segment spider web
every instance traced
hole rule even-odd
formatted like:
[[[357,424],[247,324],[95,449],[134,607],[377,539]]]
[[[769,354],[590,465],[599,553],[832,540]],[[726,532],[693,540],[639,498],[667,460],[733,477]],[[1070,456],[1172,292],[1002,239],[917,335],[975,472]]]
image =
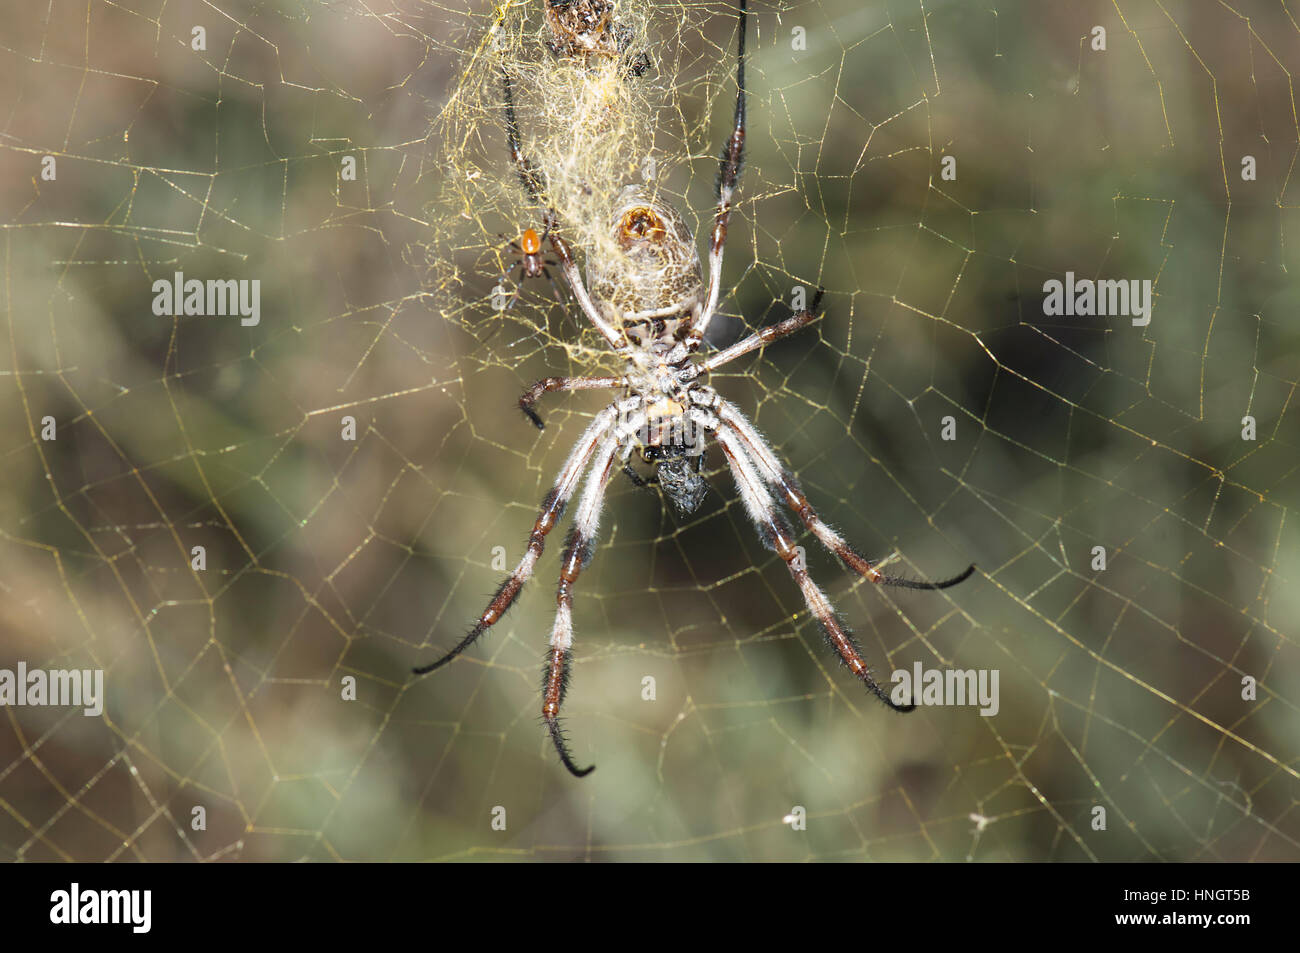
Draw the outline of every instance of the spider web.
[[[3,41],[3,483],[0,492],[0,667],[103,669],[107,696],[101,718],[62,707],[0,709],[0,856],[10,859],[589,859],[1296,860],[1300,855],[1297,447],[1297,32],[1294,9],[1276,2],[942,3],[831,0],[751,10],[748,150],[726,255],[720,343],[788,315],[794,287],[826,289],[823,320],[712,377],[771,439],[825,519],[893,572],[935,580],[977,562],[976,577],[944,593],[881,590],[849,574],[803,533],[808,563],[884,680],[893,669],[997,669],[1002,693],[996,717],[958,706],[890,714],[832,659],[780,560],[757,542],[716,448],[705,505],[685,521],[621,477],[610,486],[597,554],[576,588],[574,677],[564,712],[576,759],[599,769],[583,783],[565,775],[539,726],[538,672],[550,627],[560,530],[514,610],[457,663],[421,680],[409,673],[459,640],[521,549],[539,500],[603,394],[551,395],[540,435],[512,405],[527,383],[550,374],[608,372],[616,366],[539,279],[505,312],[491,304],[506,238],[540,222],[507,162],[496,64],[516,70],[526,145],[545,163],[565,121],[540,48],[541,6],[402,2],[271,4],[214,2],[14,4]],[[577,156],[594,204],[654,156],[654,176],[705,244],[717,161],[734,94],[734,11],[728,3],[624,3],[652,68],[608,91],[631,166]],[[1153,280],[1152,319],[1044,316],[1043,282],[1065,276]],[[185,277],[261,280],[261,319],[155,316],[152,282]],[[598,244],[597,219],[572,226]]]

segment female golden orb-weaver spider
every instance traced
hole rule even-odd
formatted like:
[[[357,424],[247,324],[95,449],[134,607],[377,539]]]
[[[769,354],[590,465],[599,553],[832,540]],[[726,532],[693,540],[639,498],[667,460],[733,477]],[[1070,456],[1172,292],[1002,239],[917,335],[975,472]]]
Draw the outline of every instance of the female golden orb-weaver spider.
[[[605,492],[616,464],[640,448],[668,498],[684,514],[696,509],[708,491],[702,469],[707,439],[712,437],[722,451],[748,515],[762,539],[785,563],[834,651],[869,691],[895,711],[911,711],[915,705],[896,703],[874,678],[859,649],[800,559],[791,525],[775,506],[774,491],[815,537],[853,571],[878,584],[925,590],[945,589],[969,578],[975,567],[938,583],[884,575],[817,516],[796,479],[740,410],[702,382],[711,371],[813,323],[822,295],[819,291],[811,307],[751,335],[701,361],[693,361],[717,310],[731,204],[741,165],[745,136],[745,78],[746,1],[739,0],[735,115],[733,128],[721,152],[706,284],[692,234],[676,210],[640,186],[627,186],[613,204],[607,231],[618,254],[589,257],[585,283],[553,209],[546,213],[547,237],[579,308],[625,365],[618,377],[550,377],[535,382],[519,400],[519,407],[538,428],[544,424],[532,407],[547,392],[620,388],[623,395],[603,409],[582,434],[541,505],[523,555],[467,635],[441,659],[413,671],[429,673],[456,658],[504,615],[534,572],[546,538],[561,517],[585,471],[588,475],[562,555],[556,614],[543,671],[543,719],[561,761],[574,776],[583,777],[595,767],[577,768],[571,757],[558,719],[570,675],[573,586],[590,560]],[[506,78],[504,89],[508,146],[519,177],[531,199],[547,208],[543,176],[522,152],[511,84]]]

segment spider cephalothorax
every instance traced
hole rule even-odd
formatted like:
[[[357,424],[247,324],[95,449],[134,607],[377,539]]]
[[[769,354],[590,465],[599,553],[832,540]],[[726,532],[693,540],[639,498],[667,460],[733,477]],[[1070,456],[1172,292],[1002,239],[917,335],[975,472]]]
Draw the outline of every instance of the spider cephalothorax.
[[[581,435],[540,508],[522,558],[466,636],[444,657],[414,671],[425,674],[454,659],[503,616],[534,571],[547,537],[573,497],[584,472],[588,473],[562,557],[555,619],[543,670],[543,718],[563,765],[577,777],[591,772],[574,765],[560,727],[559,714],[568,682],[572,641],[572,588],[591,557],[606,489],[617,463],[640,484],[627,462],[634,451],[657,469],[657,480],[679,512],[692,513],[707,494],[703,454],[710,438],[721,448],[745,509],[764,544],[783,560],[835,653],[870,692],[896,711],[911,711],[912,703],[894,698],[876,681],[856,644],[807,570],[790,523],[777,508],[778,498],[815,538],[851,570],[876,583],[925,590],[949,588],[972,575],[974,566],[942,582],[922,582],[884,575],[817,515],[798,482],[744,414],[703,382],[710,371],[810,324],[816,317],[820,291],[809,308],[751,335],[701,361],[695,360],[719,301],[723,253],[745,137],[744,57],[746,1],[739,0],[737,96],[733,128],[722,149],[707,282],[703,280],[693,238],[677,210],[640,186],[625,187],[612,205],[606,240],[610,247],[588,250],[588,282],[584,282],[555,211],[546,198],[544,176],[522,151],[510,80],[506,77],[504,93],[508,146],[520,180],[530,197],[545,208],[551,246],[581,312],[625,365],[622,375],[606,377],[550,377],[537,381],[519,399],[519,407],[539,429],[544,425],[532,406],[548,392],[595,389],[620,390],[622,395],[600,411]],[[581,6],[583,0],[550,0],[548,12]],[[586,10],[605,6],[589,0]]]

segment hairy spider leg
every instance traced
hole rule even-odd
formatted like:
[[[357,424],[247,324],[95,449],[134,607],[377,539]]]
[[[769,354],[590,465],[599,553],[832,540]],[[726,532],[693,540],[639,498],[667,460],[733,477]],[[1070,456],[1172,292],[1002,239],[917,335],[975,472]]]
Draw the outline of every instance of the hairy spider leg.
[[[723,451],[748,514],[764,543],[774,549],[787,566],[800,589],[810,612],[819,623],[826,638],[853,674],[879,699],[894,711],[907,712],[914,710],[915,704],[900,705],[892,700],[887,690],[878,683],[863,659],[858,645],[838,619],[826,596],[814,582],[799,557],[791,528],[786,520],[776,509],[772,499],[735,433],[729,429],[717,429],[716,438]]]
[[[511,607],[523,586],[531,577],[544,548],[545,538],[560,518],[587,464],[600,445],[600,440],[615,423],[619,410],[611,405],[600,413],[579,439],[561,471],[552,489],[545,497],[527,542],[525,553],[511,574],[501,583],[488,606],[466,636],[450,651],[433,663],[412,669],[415,674],[423,675],[442,667],[467,649]]]
[[[624,474],[635,488],[652,490],[658,483],[657,477],[652,476],[649,480],[642,477],[632,468],[630,464],[624,464],[622,469]]]
[[[737,93],[733,129],[721,151],[717,190],[718,194],[714,225],[710,241],[708,295],[702,313],[690,332],[687,344],[693,350],[699,347],[717,308],[721,289],[723,253],[726,240],[733,193],[736,187],[743,159],[743,150],[746,131],[745,123],[746,91],[744,74],[745,40],[747,21],[746,0],[740,0],[738,8],[737,75]]]
[[[545,427],[543,420],[531,407],[548,392],[596,389],[611,389],[626,385],[626,380],[622,377],[547,377],[534,382],[517,401],[521,410],[540,431]]]
[[[774,452],[756,429],[734,405],[720,399],[716,408],[721,425],[735,434],[765,482],[783,495],[786,504],[823,545],[849,568],[870,581],[882,585],[919,590],[940,590],[954,586],[970,577],[976,569],[974,563],[956,576],[937,582],[926,582],[883,574],[865,557],[859,553],[841,536],[819,518],[793,474],[780,463]]]
[[[503,70],[502,74],[504,99],[506,115],[506,130],[508,147],[522,185],[532,200],[543,206],[547,205],[543,192],[542,173],[531,159],[523,153],[517,117],[514,102],[513,83],[508,73]]]
[[[568,244],[558,233],[559,224],[558,213],[548,204],[544,195],[541,172],[534,161],[523,152],[513,93],[513,82],[504,70],[502,74],[508,147],[519,178],[530,198],[547,209],[546,216],[546,231],[565,278],[583,313],[615,351],[622,351],[627,345],[622,333],[606,320],[589,295]]]
[[[570,652],[573,640],[572,617],[572,590],[581,572],[591,560],[601,510],[618,449],[622,445],[624,458],[635,444],[628,438],[645,423],[646,415],[642,412],[635,415],[602,442],[589,473],[562,556],[560,576],[557,587],[557,609],[542,678],[543,701],[542,716],[561,761],[570,773],[580,778],[594,770],[594,764],[580,770],[571,759],[559,720],[559,714],[570,679]]]
[[[707,360],[696,366],[698,374],[705,374],[742,356],[775,341],[795,333],[815,321],[818,316],[817,309],[823,295],[823,289],[819,289],[810,308],[796,313],[783,321],[765,327],[712,356]]]
[[[585,316],[602,335],[613,350],[620,353],[626,351],[627,343],[622,333],[606,320],[589,295],[571,251],[566,241],[553,230],[550,236],[552,248],[558,257],[563,274],[573,294]]]
[[[976,569],[974,563],[957,576],[938,582],[925,582],[883,574],[818,517],[792,472],[781,464],[775,453],[741,411],[732,404],[719,398],[716,409],[721,424],[734,430],[766,483],[782,494],[786,504],[825,547],[851,569],[874,583],[918,590],[937,590],[949,588],[969,578]],[[750,335],[698,365],[702,375],[767,344],[796,332],[815,320],[824,290],[819,289],[810,308]]]

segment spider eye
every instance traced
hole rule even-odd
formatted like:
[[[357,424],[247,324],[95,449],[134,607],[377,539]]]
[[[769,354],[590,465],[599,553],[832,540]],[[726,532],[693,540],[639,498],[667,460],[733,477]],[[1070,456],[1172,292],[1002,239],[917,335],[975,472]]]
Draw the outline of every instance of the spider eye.
[[[658,243],[662,241],[667,233],[663,219],[651,208],[644,206],[637,206],[625,212],[619,224],[619,233],[622,244],[626,247],[636,242]]]
[[[534,229],[528,228],[522,234],[520,242],[520,246],[525,254],[536,254],[540,251],[541,243],[539,237]]]

